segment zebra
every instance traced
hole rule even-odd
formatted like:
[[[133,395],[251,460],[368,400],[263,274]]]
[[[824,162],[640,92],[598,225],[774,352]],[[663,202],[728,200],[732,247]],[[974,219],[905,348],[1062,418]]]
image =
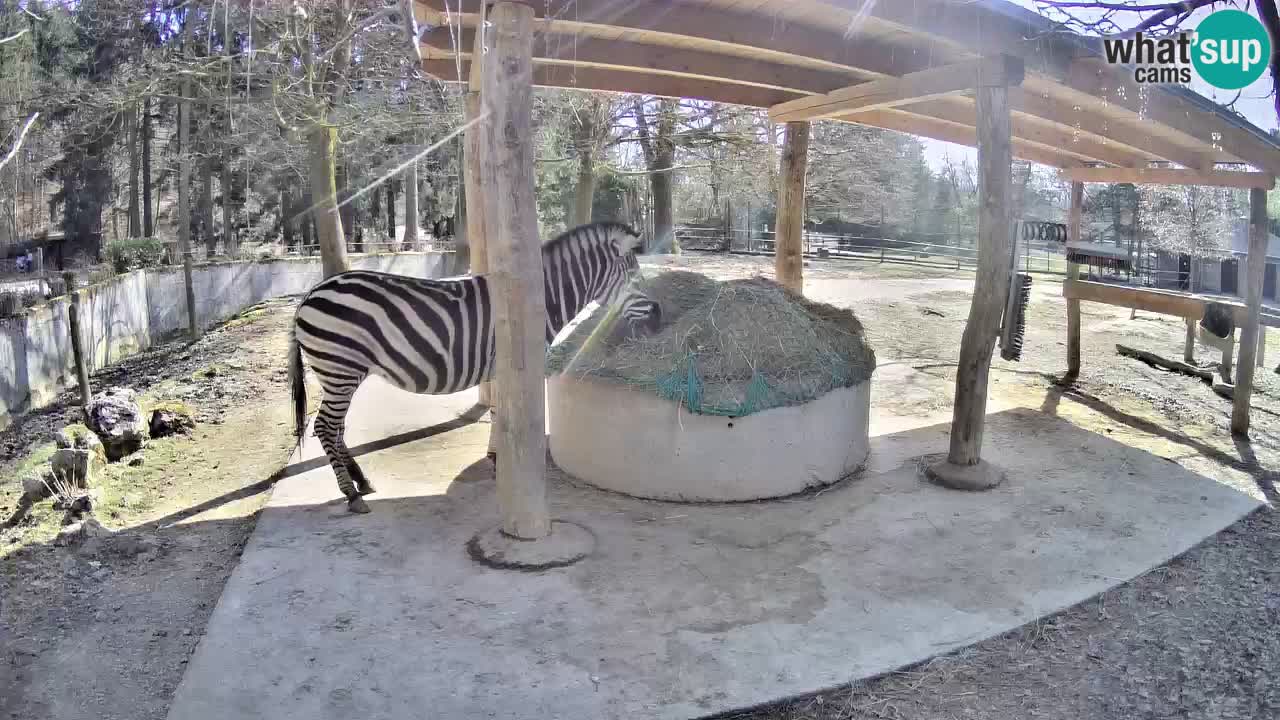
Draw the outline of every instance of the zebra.
[[[347,498],[349,512],[370,512],[362,496],[376,491],[344,444],[345,419],[353,396],[365,378],[374,373],[401,389],[420,394],[449,394],[473,387],[490,378],[494,367],[495,337],[490,278],[483,275],[451,279],[420,279],[358,269],[337,274],[318,283],[301,301],[290,332],[289,371],[296,438],[301,443],[307,422],[303,356],[321,383],[323,395],[314,430],[335,473],[340,492]],[[654,332],[661,322],[661,308],[632,282],[639,277],[638,255],[644,242],[634,229],[619,223],[595,223],[573,228],[541,246],[546,306],[546,340],[549,346],[561,329],[592,301],[605,305],[621,301],[620,316],[632,333]]]

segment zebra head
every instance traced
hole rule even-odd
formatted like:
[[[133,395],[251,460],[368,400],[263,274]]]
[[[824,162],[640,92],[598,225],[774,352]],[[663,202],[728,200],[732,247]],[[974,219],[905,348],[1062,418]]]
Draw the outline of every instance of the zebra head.
[[[620,316],[627,325],[632,337],[655,334],[660,328],[662,323],[662,314],[660,304],[641,292],[636,286],[632,285],[625,290],[621,299]]]
[[[639,232],[627,225],[619,223],[600,223],[599,227],[607,239],[612,255],[619,260],[606,280],[606,286],[596,299],[603,305],[619,303],[620,307],[619,317],[626,323],[632,336],[652,334],[660,328],[662,316],[660,304],[645,294],[641,288],[643,278],[637,256],[645,251],[644,241]]]
[[[637,255],[644,251],[644,240],[633,228],[621,223],[601,222],[582,226],[569,230],[546,244],[543,249],[544,271],[547,293],[548,321],[548,338],[552,338],[591,302],[607,307],[620,300],[624,301],[623,316],[633,332],[646,332],[657,327],[662,316],[658,304],[643,293],[636,283],[642,278]]]

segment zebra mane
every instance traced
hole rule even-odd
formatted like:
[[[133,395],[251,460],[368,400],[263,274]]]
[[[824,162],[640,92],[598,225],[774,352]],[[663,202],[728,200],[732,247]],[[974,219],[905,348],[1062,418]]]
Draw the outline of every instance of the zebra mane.
[[[643,237],[630,226],[625,223],[606,221],[586,224],[569,229],[543,244],[543,251],[547,252],[557,245],[562,243],[588,229],[596,229],[606,236],[616,233],[622,235],[619,241],[620,245],[619,249],[621,254],[633,253],[642,254],[645,250]]]

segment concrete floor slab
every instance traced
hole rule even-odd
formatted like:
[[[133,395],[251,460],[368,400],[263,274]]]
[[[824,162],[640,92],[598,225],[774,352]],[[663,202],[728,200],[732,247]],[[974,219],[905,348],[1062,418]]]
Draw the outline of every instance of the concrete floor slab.
[[[753,504],[686,505],[639,500],[580,486],[553,471],[550,494],[554,515],[589,527],[598,541],[592,555],[574,566],[533,574],[489,569],[471,561],[464,546],[474,533],[498,523],[491,468],[483,461],[489,425],[471,422],[472,392],[446,398],[414,397],[371,382],[357,396],[349,440],[380,493],[369,497],[372,515],[350,516],[311,438],[279,484],[224,592],[172,705],[171,720],[410,718],[686,718],[748,706],[873,675],[986,638],[1087,598],[1161,563],[1253,509],[1259,501],[1166,461],[1033,410],[1011,409],[989,416],[984,455],[1007,471],[1009,481],[985,494],[949,491],[921,479],[916,458],[946,449],[946,422],[906,429],[901,418],[881,422],[893,432],[873,438],[869,474],[804,497]]]

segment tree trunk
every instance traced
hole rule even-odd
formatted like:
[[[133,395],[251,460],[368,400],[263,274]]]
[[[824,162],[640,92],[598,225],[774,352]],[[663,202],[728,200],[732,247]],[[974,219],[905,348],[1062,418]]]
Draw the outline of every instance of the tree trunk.
[[[383,219],[383,197],[384,193],[375,189],[373,192],[369,193],[369,221],[374,231],[372,238],[376,244],[377,228]]]
[[[594,193],[596,185],[595,168],[594,159],[589,149],[580,149],[577,185],[575,189],[575,203],[573,219],[573,225],[583,225],[591,222],[592,217]]]
[[[191,96],[192,88],[190,77],[183,81],[182,97],[184,98],[179,107],[180,117],[178,138],[181,150],[179,156],[178,205],[178,226],[179,248],[183,263],[189,334],[192,340],[199,338],[199,327],[197,321],[192,273],[190,180],[192,169],[192,160],[190,150],[190,116],[192,104],[186,99]],[[186,22],[184,32],[189,39],[192,26],[192,22]]]
[[[650,123],[645,113],[643,101],[638,98],[634,101],[633,110],[641,146],[649,172],[653,211],[653,250],[658,252],[669,251],[678,255],[679,249],[674,236],[672,185],[672,169],[675,157],[674,135],[678,106],[676,101],[665,99],[659,100],[659,112],[655,130],[651,130]]]
[[[214,159],[209,141],[209,124],[205,122],[206,129],[203,133],[205,141],[200,144],[205,155],[201,163],[201,191],[198,208],[199,216],[200,236],[206,246],[206,257],[211,258],[216,254],[217,236],[214,230],[213,193]]]
[[[128,234],[130,238],[142,236],[143,230],[140,208],[140,198],[139,177],[140,169],[139,134],[139,124],[137,106],[132,106],[127,114],[128,122],[128,142],[129,172],[128,191],[129,195],[128,206]]]
[[[388,180],[385,186],[386,190],[386,232],[389,244],[395,241],[395,228],[396,184],[396,180]]]
[[[596,179],[595,175],[596,123],[600,110],[600,100],[592,97],[587,108],[575,114],[575,142],[578,159],[578,174],[572,219],[573,225],[583,225],[591,222]]]
[[[225,254],[234,258],[238,252],[238,244],[236,240],[236,234],[232,218],[232,186],[231,155],[229,147],[224,146],[221,159],[222,163],[221,168],[220,187],[222,194],[223,233]]]
[[[314,203],[312,214],[316,227],[324,278],[349,270],[349,266],[341,221],[337,209],[335,170],[337,127],[318,125],[310,131],[310,177]]]
[[[337,166],[336,177],[338,197],[344,204],[339,209],[339,215],[343,229],[344,237],[350,240],[354,239],[356,234],[355,227],[356,206],[354,202],[346,202],[351,194],[349,186],[349,166],[345,164]]]
[[[282,188],[280,192],[279,208],[280,216],[282,238],[286,249],[292,249],[296,243],[295,232],[296,229],[293,216],[294,210],[288,189]]]
[[[142,177],[143,233],[145,237],[154,237],[154,223],[152,209],[152,133],[151,100],[149,96],[144,99],[142,123],[142,156],[141,167]]]
[[[418,239],[418,174],[417,163],[413,162],[403,171],[403,179],[405,199],[405,226],[402,239],[402,247],[407,250],[415,250]],[[418,135],[414,133],[415,140]]]

